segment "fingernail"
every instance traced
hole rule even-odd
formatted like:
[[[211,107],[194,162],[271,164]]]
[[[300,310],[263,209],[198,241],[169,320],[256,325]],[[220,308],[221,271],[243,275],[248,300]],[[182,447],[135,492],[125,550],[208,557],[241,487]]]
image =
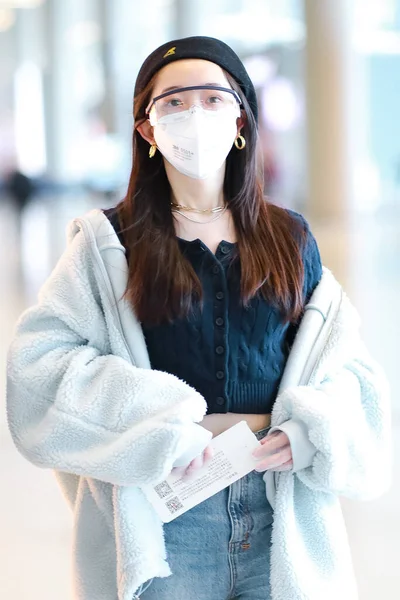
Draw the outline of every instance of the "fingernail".
[[[189,469],[192,468],[193,470],[198,469],[199,469],[203,466],[204,460],[203,462],[203,457],[202,455],[197,457],[192,461],[191,466]]]
[[[176,467],[171,471],[176,475],[180,475],[184,473],[186,469],[186,467]]]
[[[190,481],[193,477],[195,473],[195,470],[191,471],[186,471],[182,478],[183,481],[186,482]]]

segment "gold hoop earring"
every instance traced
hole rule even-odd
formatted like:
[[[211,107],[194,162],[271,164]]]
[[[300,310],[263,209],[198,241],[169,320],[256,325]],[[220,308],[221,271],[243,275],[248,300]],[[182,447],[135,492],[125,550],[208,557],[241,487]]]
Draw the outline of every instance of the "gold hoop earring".
[[[149,153],[149,157],[150,159],[154,157],[156,153],[157,149],[157,145],[154,143],[150,146]]]
[[[243,150],[244,149],[246,145],[246,141],[244,137],[241,135],[239,135],[235,140],[234,145],[235,143],[235,147],[239,150]],[[239,142],[240,140],[240,144]]]

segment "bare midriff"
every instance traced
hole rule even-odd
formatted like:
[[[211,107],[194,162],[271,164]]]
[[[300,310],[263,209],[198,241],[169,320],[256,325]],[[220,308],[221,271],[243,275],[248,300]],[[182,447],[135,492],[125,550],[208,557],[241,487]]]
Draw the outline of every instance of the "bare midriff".
[[[214,437],[238,423],[242,421],[246,421],[249,427],[254,433],[270,427],[271,423],[271,414],[252,414],[230,413],[222,413],[220,414],[211,414],[206,416],[200,424],[213,433]]]

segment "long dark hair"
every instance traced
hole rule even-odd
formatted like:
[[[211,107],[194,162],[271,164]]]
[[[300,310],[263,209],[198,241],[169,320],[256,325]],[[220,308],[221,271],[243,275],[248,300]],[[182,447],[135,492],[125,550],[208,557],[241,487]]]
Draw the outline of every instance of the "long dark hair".
[[[140,321],[147,325],[153,325],[187,315],[195,302],[202,299],[201,284],[191,264],[182,254],[175,232],[170,203],[171,190],[160,151],[150,160],[148,155],[149,145],[142,137],[137,128],[146,118],[145,109],[150,101],[155,75],[147,86],[134,100],[134,119],[132,168],[127,194],[117,207],[122,234],[129,254],[129,271],[126,295]],[[302,230],[300,224],[287,211],[272,204],[264,196],[263,187],[262,162],[259,149],[257,125],[247,101],[238,84],[229,74],[225,73],[231,86],[239,93],[246,117],[242,133],[246,140],[246,147],[241,151],[233,146],[227,158],[224,185],[224,196],[234,221],[238,244],[238,257],[241,267],[241,298],[245,306],[258,292],[280,310],[284,321],[296,321],[303,310],[302,292],[304,272],[301,256]]]

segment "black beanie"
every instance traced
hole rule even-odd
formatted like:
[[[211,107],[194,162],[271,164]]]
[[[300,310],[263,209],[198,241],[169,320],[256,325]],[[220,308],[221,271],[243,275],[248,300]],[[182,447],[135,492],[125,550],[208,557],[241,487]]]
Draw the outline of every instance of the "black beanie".
[[[154,50],[147,58],[140,69],[136,82],[134,93],[135,97],[145,88],[154,74],[169,63],[183,59],[201,59],[210,61],[218,65],[230,74],[240,86],[248,102],[256,121],[258,120],[258,111],[256,93],[252,82],[242,62],[234,51],[226,44],[218,39],[202,36],[195,36],[171,41]]]

